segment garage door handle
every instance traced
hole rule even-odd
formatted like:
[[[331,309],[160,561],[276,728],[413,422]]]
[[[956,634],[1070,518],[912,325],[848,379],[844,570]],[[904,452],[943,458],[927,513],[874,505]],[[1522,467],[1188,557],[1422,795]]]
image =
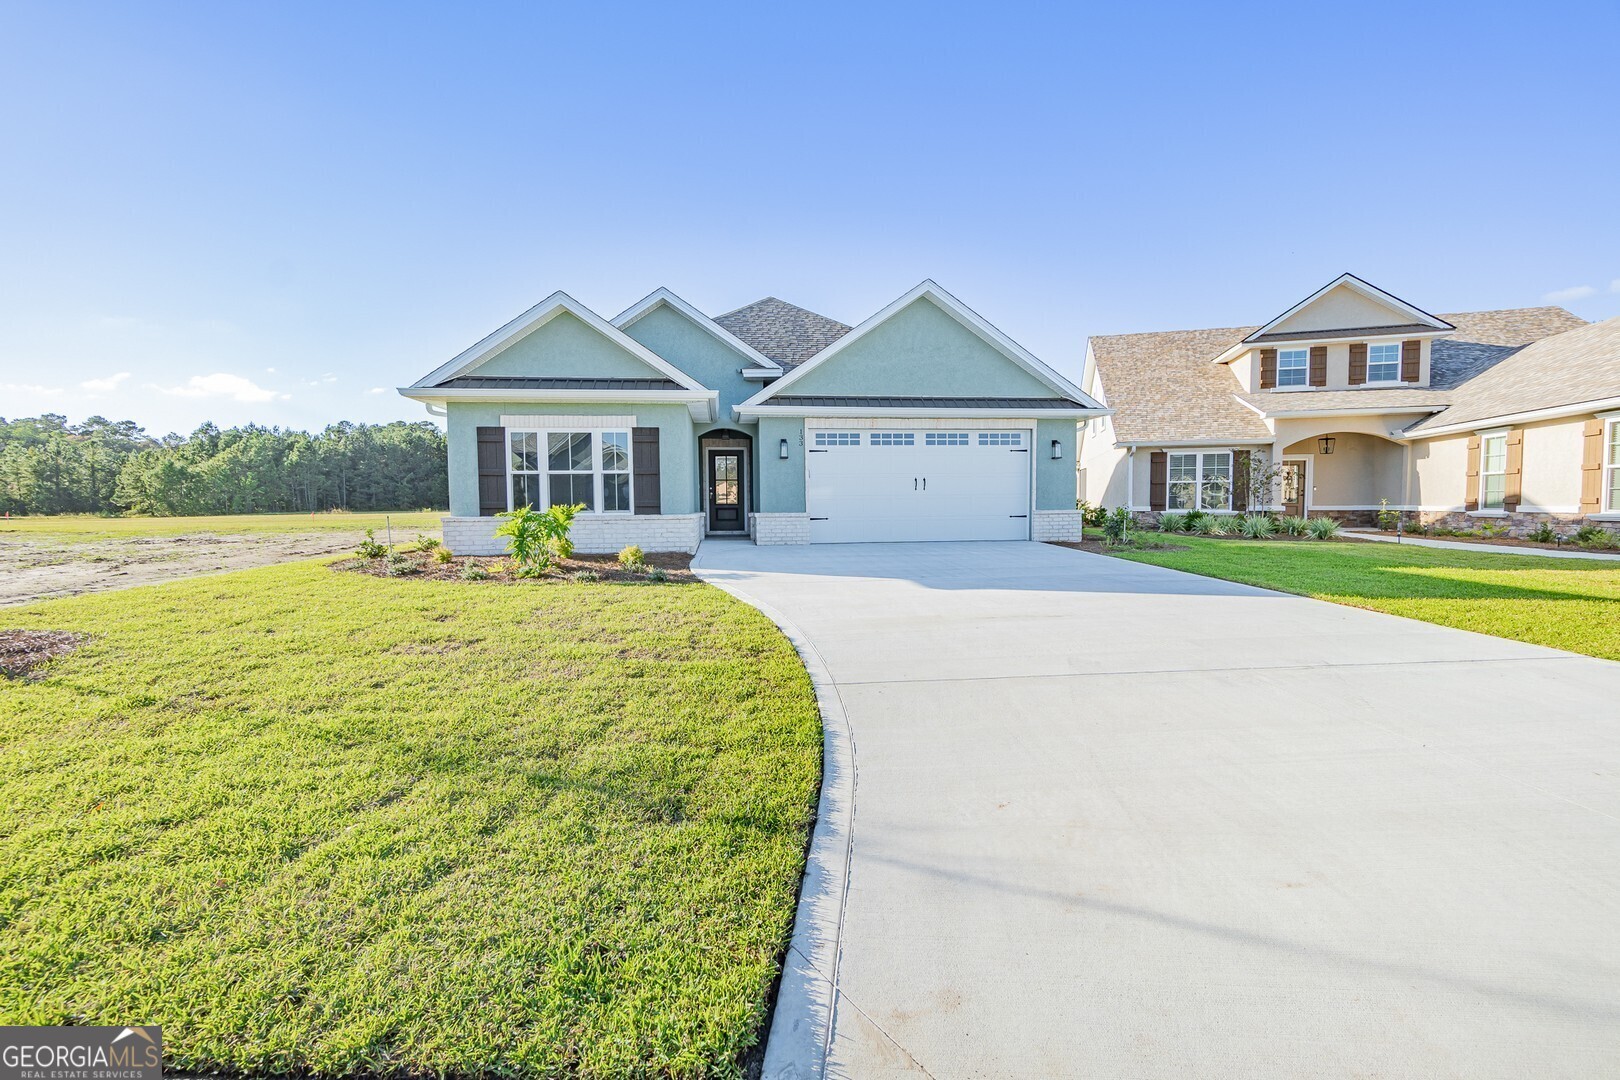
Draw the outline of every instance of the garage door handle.
[[[1027,448],[1022,449],[1014,449],[1009,452],[1022,453],[1029,452]]]
[[[1028,515],[1026,514],[1018,514],[1016,515],[1009,515],[1009,518],[1022,519],[1027,519]]]
[[[918,490],[918,479],[914,477],[914,491]]]
[[[922,477],[922,490],[926,492],[927,483],[927,479]]]

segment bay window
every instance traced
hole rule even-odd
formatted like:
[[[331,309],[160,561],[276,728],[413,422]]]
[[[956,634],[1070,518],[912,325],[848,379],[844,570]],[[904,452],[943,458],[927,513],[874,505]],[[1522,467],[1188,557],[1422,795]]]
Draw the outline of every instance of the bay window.
[[[1297,349],[1279,349],[1277,363],[1277,387],[1308,385],[1309,348],[1299,348]]]
[[[1168,454],[1166,509],[1182,511],[1194,510],[1230,510],[1232,503],[1233,479],[1233,461],[1231,451],[1212,452],[1174,452]]]
[[[1401,345],[1397,342],[1392,343],[1377,343],[1368,345],[1367,370],[1366,378],[1368,383],[1386,382],[1398,382],[1400,378],[1401,358]]]
[[[539,509],[552,505],[583,505],[586,512],[628,513],[632,510],[630,432],[620,431],[510,431],[509,438],[510,507],[530,506]]]
[[[1484,510],[1504,510],[1507,456],[1506,433],[1482,436],[1480,446],[1480,476],[1479,509]]]

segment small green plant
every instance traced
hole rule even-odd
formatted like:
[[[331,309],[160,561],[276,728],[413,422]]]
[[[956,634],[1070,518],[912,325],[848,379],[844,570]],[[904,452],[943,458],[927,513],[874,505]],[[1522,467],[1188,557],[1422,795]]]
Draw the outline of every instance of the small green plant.
[[[1425,524],[1419,519],[1414,519],[1404,523],[1403,530],[1407,533],[1418,535],[1425,535],[1429,534],[1433,531],[1433,527]]]
[[[1278,531],[1283,535],[1297,537],[1307,535],[1310,527],[1307,518],[1300,516],[1285,516],[1278,519],[1276,523]]]
[[[418,568],[410,558],[400,551],[389,551],[386,558],[386,573],[390,576],[402,576],[417,572]]]
[[[432,549],[434,561],[440,564],[448,564],[453,561],[454,555],[448,548],[441,546],[437,546]]]
[[[490,575],[483,565],[477,562],[470,560],[461,567],[460,578],[465,581],[483,581],[488,579]]]
[[[1337,520],[1330,517],[1323,516],[1308,520],[1308,533],[1315,540],[1330,540],[1338,536],[1341,527]]]
[[[433,551],[441,546],[441,540],[423,533],[419,532],[416,537],[416,549],[423,552]]]
[[[1187,512],[1185,521],[1182,527],[1182,531],[1189,532],[1196,532],[1201,522],[1211,516],[1204,511],[1196,508]]]
[[[1216,531],[1220,526],[1221,519],[1218,515],[1206,514],[1200,514],[1197,518],[1189,521],[1188,531],[1198,535],[1217,535]]]
[[[1216,537],[1226,537],[1234,535],[1239,530],[1239,519],[1228,515],[1208,515],[1208,535]]]
[[[1620,540],[1615,533],[1591,523],[1587,523],[1579,527],[1571,537],[1576,544],[1584,548],[1593,549],[1606,549],[1615,547]]]
[[[1081,512],[1082,526],[1088,528],[1101,528],[1108,513],[1101,505],[1093,506],[1085,500],[1081,499],[1077,501],[1077,509]]]
[[[668,581],[668,575],[662,568],[654,567],[646,571],[646,579],[649,583],[660,584],[664,583]]]
[[[573,518],[584,509],[583,505],[554,505],[538,512],[528,505],[497,516],[504,518],[495,535],[508,537],[508,549],[517,565],[517,574],[522,577],[536,577],[549,570],[554,559],[568,559],[575,549],[568,535]]]
[[[1548,521],[1542,521],[1526,535],[1526,539],[1536,543],[1557,544],[1562,538]]]
[[[1499,538],[1506,535],[1510,529],[1507,524],[1500,522],[1481,522],[1476,528],[1475,533],[1482,538],[1491,539]]]
[[[357,549],[357,555],[362,558],[377,559],[388,553],[385,545],[375,539],[373,528],[366,528],[364,538],[360,543]]]
[[[591,583],[601,581],[601,574],[596,570],[587,568],[575,571],[570,576],[573,581],[584,583]]]
[[[1277,529],[1276,520],[1266,514],[1252,513],[1243,515],[1239,522],[1239,526],[1242,536],[1248,539],[1263,539],[1275,536]]]
[[[1396,531],[1401,521],[1401,512],[1390,507],[1388,499],[1380,499],[1380,507],[1377,513],[1377,519],[1378,528],[1383,531]]]
[[[1123,507],[1116,507],[1107,514],[1102,525],[1104,543],[1109,546],[1116,547],[1125,545],[1130,541],[1132,520],[1129,511]]]
[[[1157,527],[1162,532],[1172,533],[1184,531],[1188,520],[1186,515],[1178,512],[1167,512],[1161,514],[1158,520]]]
[[[638,572],[646,568],[645,554],[638,545],[633,544],[625,547],[618,553],[617,560],[619,565],[627,571]]]

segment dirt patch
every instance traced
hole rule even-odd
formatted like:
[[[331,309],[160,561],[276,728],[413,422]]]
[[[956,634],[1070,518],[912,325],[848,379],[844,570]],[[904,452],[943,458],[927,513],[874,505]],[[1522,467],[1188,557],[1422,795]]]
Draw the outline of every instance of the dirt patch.
[[[354,550],[362,537],[361,532],[324,531],[310,534],[221,534],[199,533],[165,537],[133,536],[88,540],[65,540],[45,535],[0,537],[0,607],[39,600],[166,581],[199,575],[262,566]]]
[[[620,567],[615,555],[576,555],[572,558],[558,561],[545,575],[537,578],[518,577],[513,561],[507,557],[456,556],[441,562],[432,551],[403,552],[392,564],[388,558],[355,558],[332,563],[334,570],[402,580],[427,580],[477,584],[539,584],[575,581],[597,581],[647,584],[657,581],[659,571],[665,583],[688,584],[697,580],[690,570],[691,556],[683,553],[650,553],[645,556],[647,570],[633,571]]]
[[[14,678],[26,675],[36,666],[50,659],[65,655],[77,648],[80,640],[78,636],[68,631],[0,629],[0,674]]]

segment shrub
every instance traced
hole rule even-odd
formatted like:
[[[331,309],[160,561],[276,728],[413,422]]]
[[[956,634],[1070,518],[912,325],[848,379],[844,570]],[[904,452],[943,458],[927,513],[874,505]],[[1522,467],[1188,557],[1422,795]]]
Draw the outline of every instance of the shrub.
[[[380,558],[388,552],[386,546],[375,539],[373,528],[366,528],[364,537],[357,549],[357,555],[362,558],[373,559]]]
[[[1340,529],[1340,525],[1338,521],[1332,518],[1323,516],[1312,519],[1308,522],[1308,532],[1311,537],[1318,540],[1329,540],[1338,536]]]
[[[1309,531],[1309,522],[1305,517],[1297,516],[1285,516],[1278,519],[1276,523],[1278,531],[1284,535],[1297,537],[1307,535]]]
[[[1217,515],[1205,514],[1200,514],[1197,518],[1190,520],[1188,524],[1188,531],[1200,535],[1215,535],[1221,519]]]
[[[620,566],[629,571],[642,571],[646,565],[644,551],[637,545],[632,544],[625,547],[618,553],[617,560]]]
[[[1182,527],[1182,531],[1191,532],[1197,531],[1199,523],[1211,516],[1204,511],[1196,508],[1187,512],[1185,520]]]
[[[1172,533],[1184,531],[1187,525],[1187,516],[1181,513],[1173,512],[1161,513],[1157,525],[1159,531]]]
[[[1102,525],[1104,543],[1110,546],[1121,546],[1129,542],[1132,521],[1128,510],[1123,507],[1117,507],[1108,513]]]
[[[437,546],[432,549],[434,561],[440,564],[447,564],[453,561],[454,555],[448,548],[441,546]]]
[[[1387,499],[1380,499],[1380,508],[1377,512],[1377,522],[1379,530],[1388,531],[1396,531],[1401,521],[1401,512],[1390,507]]]
[[[668,581],[668,575],[662,568],[654,567],[647,571],[646,576],[646,580],[651,583],[658,584],[664,583]]]
[[[1476,535],[1486,539],[1498,538],[1507,534],[1509,528],[1505,523],[1497,522],[1481,522],[1475,530]]]
[[[483,581],[489,577],[487,570],[479,563],[470,560],[462,566],[460,574],[461,578],[466,581]]]
[[[497,516],[505,519],[496,530],[496,535],[508,537],[508,549],[516,562],[518,575],[525,577],[538,576],[550,568],[554,558],[567,559],[573,554],[573,545],[568,535],[573,518],[583,509],[583,505],[553,505],[542,512],[527,506]]]
[[[387,553],[386,564],[386,573],[390,576],[401,576],[417,572],[418,568],[406,555],[398,551],[391,551]]]
[[[441,547],[441,540],[422,533],[418,533],[416,539],[416,544],[417,550],[425,552],[433,551]]]
[[[1247,539],[1264,539],[1275,535],[1277,528],[1276,522],[1270,515],[1255,513],[1243,515],[1239,523],[1241,534]]]
[[[1587,523],[1576,530],[1572,537],[1575,543],[1582,547],[1592,549],[1605,549],[1617,546],[1617,535],[1595,524]]]
[[[1537,543],[1556,544],[1562,539],[1550,522],[1543,521],[1527,534],[1526,539]]]
[[[586,583],[597,582],[601,580],[601,575],[597,570],[587,568],[575,571],[570,576],[573,581]]]
[[[1207,535],[1219,537],[1233,536],[1239,529],[1239,519],[1224,515],[1207,515]]]
[[[1103,525],[1108,512],[1100,505],[1094,506],[1083,500],[1077,500],[1077,509],[1081,512],[1082,526],[1089,528],[1099,528]]]

